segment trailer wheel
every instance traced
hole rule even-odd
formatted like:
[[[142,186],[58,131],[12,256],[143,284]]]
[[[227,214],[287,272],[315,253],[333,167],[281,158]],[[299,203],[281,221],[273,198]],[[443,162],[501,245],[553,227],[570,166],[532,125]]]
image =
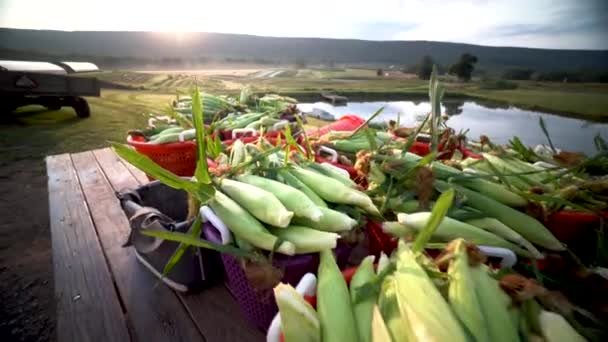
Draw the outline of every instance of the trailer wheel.
[[[85,118],[90,117],[90,109],[87,102],[84,98],[78,97],[73,100],[71,107],[72,106],[76,112],[77,116],[81,118]]]

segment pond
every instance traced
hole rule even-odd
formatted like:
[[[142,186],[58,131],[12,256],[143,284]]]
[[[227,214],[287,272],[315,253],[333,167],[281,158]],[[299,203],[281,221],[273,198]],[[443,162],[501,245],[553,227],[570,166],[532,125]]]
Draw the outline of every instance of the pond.
[[[442,102],[442,113],[446,113],[449,117],[447,124],[457,131],[469,129],[467,136],[473,140],[478,140],[480,135],[485,134],[494,142],[503,144],[516,135],[527,145],[547,144],[547,141],[539,125],[539,117],[543,118],[551,138],[555,146],[562,149],[592,154],[596,151],[593,138],[598,134],[608,141],[608,123],[598,123],[513,107],[469,100],[459,100],[449,99]],[[400,115],[401,126],[413,127],[432,109],[428,101],[379,101],[377,102],[350,102],[345,106],[333,106],[325,102],[305,103],[298,105],[302,111],[309,112],[316,108],[326,111],[338,118],[346,114],[356,114],[362,117],[367,118],[374,114],[380,107],[385,106],[384,111],[375,120],[383,123]]]

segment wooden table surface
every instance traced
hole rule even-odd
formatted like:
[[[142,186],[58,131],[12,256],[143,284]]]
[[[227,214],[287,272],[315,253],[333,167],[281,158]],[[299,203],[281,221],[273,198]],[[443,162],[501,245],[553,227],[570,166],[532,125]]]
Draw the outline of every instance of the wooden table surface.
[[[160,282],[137,261],[133,249],[121,247],[130,231],[128,221],[115,195],[116,191],[135,188],[148,181],[144,174],[119,158],[109,148],[79,153],[49,156],[46,160],[48,179],[50,218],[52,238],[55,294],[57,305],[57,341],[102,342],[140,341],[144,342],[163,341],[264,341],[264,335],[245,319],[239,307],[226,288],[221,284],[194,294],[186,294],[175,292]]]

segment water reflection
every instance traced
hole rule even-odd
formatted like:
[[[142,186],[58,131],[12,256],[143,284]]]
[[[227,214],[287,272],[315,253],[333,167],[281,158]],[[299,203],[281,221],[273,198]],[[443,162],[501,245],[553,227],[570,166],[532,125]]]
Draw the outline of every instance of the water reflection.
[[[563,117],[545,113],[519,109],[500,103],[478,103],[468,100],[450,99],[442,102],[442,112],[448,114],[448,125],[457,131],[469,129],[468,136],[472,139],[478,139],[481,134],[487,135],[494,141],[498,143],[506,143],[515,135],[519,136],[523,142],[529,145],[543,144],[547,142],[538,123],[541,116],[544,120],[554,143],[559,148],[591,154],[595,152],[593,137],[598,134],[608,140],[608,124],[590,122],[583,120]],[[369,117],[381,107],[385,107],[384,111],[377,117],[377,121],[385,122],[391,119],[396,120],[399,115],[402,126],[415,126],[420,118],[425,116],[431,109],[429,102],[419,101],[361,102],[350,102],[347,106],[334,107],[326,103],[299,104],[299,108],[304,111],[310,111],[314,108],[320,108],[327,111],[338,118],[346,114],[355,114],[365,117]]]

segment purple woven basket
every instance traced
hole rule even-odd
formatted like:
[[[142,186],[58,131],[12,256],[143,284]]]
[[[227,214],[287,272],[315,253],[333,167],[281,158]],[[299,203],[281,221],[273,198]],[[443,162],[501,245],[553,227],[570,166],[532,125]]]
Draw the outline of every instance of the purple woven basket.
[[[226,273],[226,278],[225,283],[231,293],[238,303],[248,319],[257,327],[264,332],[266,332],[272,320],[278,311],[272,289],[254,289],[249,282],[244,271],[238,261],[232,255],[222,254],[222,259]],[[284,271],[282,282],[290,284],[295,287],[304,274],[310,272],[316,274],[319,262],[318,254],[308,254],[292,256],[287,256],[276,253],[273,259],[273,264]],[[221,238],[219,233],[211,223],[207,222],[204,225],[204,234],[209,241],[216,243],[221,243]],[[343,267],[347,262],[352,248],[346,245],[339,245],[337,249],[337,261],[339,266]]]

